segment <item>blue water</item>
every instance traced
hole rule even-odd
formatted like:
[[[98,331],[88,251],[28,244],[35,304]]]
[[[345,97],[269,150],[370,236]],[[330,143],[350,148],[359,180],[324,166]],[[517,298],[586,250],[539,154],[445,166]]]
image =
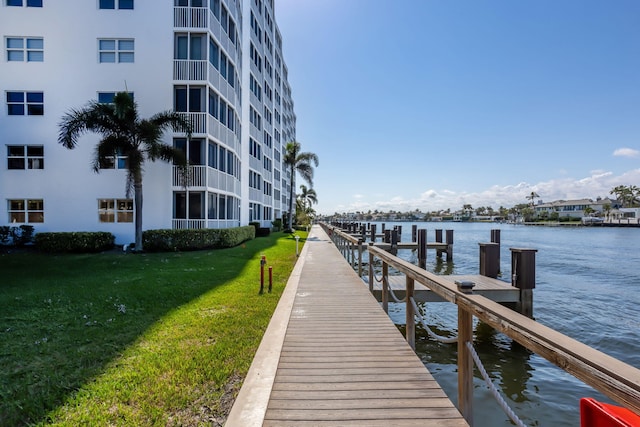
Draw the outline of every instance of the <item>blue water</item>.
[[[454,229],[454,250],[452,263],[436,261],[435,251],[428,251],[427,270],[476,275],[479,271],[479,242],[490,242],[490,229],[501,229],[501,271],[503,279],[510,277],[511,259],[510,247],[536,249],[536,287],[534,291],[534,319],[539,322],[640,369],[640,228],[566,227],[547,227],[484,223],[421,223],[417,228],[427,228],[428,242],[435,241],[435,229]],[[475,332],[475,346],[487,370],[515,412],[527,426],[579,426],[579,397],[589,396],[609,402],[607,398],[544,359],[513,343],[504,335],[496,333],[485,325],[480,325]],[[452,400],[457,401],[456,345],[441,344],[428,338],[424,330],[418,327],[416,351]],[[474,384],[474,420],[477,427],[513,426],[492,397],[479,375]],[[425,306],[430,328],[454,334],[457,326],[457,308],[447,303],[430,303]],[[399,325],[404,324],[404,308],[402,304],[391,304],[390,315]],[[402,241],[410,241],[412,223],[386,223],[386,228],[403,225]],[[416,263],[416,254],[403,249],[398,256]]]

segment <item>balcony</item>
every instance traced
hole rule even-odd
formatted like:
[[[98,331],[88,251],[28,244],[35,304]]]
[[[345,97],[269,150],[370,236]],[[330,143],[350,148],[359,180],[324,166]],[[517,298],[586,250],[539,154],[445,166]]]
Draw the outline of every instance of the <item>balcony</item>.
[[[190,121],[192,128],[192,133],[196,134],[200,133],[202,134],[207,133],[207,119],[206,121],[207,113],[205,112],[179,112],[186,120]]]
[[[173,77],[174,80],[192,80],[207,81],[207,60],[174,60]]]
[[[179,28],[208,28],[208,21],[207,19],[209,11],[208,7],[174,7],[174,27]]]
[[[180,167],[174,165],[173,170],[173,181],[172,185],[176,187],[205,187],[207,184],[207,166],[188,166],[187,173],[185,177]]]

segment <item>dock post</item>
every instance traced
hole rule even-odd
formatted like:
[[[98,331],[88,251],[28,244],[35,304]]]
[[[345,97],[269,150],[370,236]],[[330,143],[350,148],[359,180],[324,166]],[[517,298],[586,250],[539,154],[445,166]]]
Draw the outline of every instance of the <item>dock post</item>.
[[[415,317],[414,308],[412,302],[414,291],[414,279],[406,275],[406,310],[405,308],[406,316],[406,340],[413,350],[415,350]]]
[[[473,315],[469,312],[465,311],[462,307],[458,306],[458,339],[457,343],[458,361],[458,408],[463,416],[470,426],[473,426],[473,359],[469,350],[466,345],[467,341],[473,343]]]
[[[480,275],[493,278],[497,278],[499,273],[499,258],[500,248],[498,243],[479,243],[479,265]]]
[[[516,311],[530,318],[533,318],[533,290],[535,287],[535,257],[536,249],[510,248],[511,254],[511,265],[512,277],[511,284],[520,290],[520,300],[516,305]]]
[[[442,229],[436,229],[435,232],[435,239],[436,243],[441,243],[443,242],[442,237]],[[442,258],[442,250],[438,249],[437,248],[436,253],[438,258]]]
[[[390,232],[390,242],[391,244],[390,253],[397,256],[399,236],[397,230],[394,230]]]
[[[377,225],[375,224],[371,224],[370,230],[371,234],[371,242],[375,243],[376,241],[376,231]]]
[[[364,251],[363,244],[364,238],[362,237],[358,239],[358,275],[361,279],[363,274],[362,267],[363,249]]]
[[[497,243],[498,245],[497,263],[497,267],[498,273],[501,271],[500,266],[500,242],[501,244],[500,235],[501,230],[499,229],[492,229],[491,232],[491,240],[489,240],[493,243]]]
[[[417,227],[419,227],[415,224],[413,225],[412,226],[412,233],[411,242],[416,242],[417,240]]]
[[[373,293],[374,287],[374,283],[375,279],[374,272],[373,264],[374,262],[374,258],[370,251],[368,253],[368,270],[369,278],[368,276],[369,284],[369,291]]]
[[[388,264],[383,260],[382,269],[382,307],[384,311],[388,314],[389,294],[388,289],[389,285],[388,280]]]
[[[384,223],[382,223],[381,228],[381,234],[383,234],[384,236],[386,228],[386,224]]]
[[[400,226],[397,226],[397,241],[400,242],[402,238],[402,225],[398,225]]]
[[[417,233],[418,258],[418,266],[423,269],[426,269],[427,249],[427,229],[420,229]]]
[[[446,230],[446,234],[447,252],[446,250],[447,256],[447,262],[449,262],[453,260],[453,242],[454,230],[450,229]]]

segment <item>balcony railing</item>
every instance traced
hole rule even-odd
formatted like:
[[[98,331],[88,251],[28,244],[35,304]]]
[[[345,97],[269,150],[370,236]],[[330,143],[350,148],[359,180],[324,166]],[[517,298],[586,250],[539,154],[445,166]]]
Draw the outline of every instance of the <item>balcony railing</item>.
[[[174,60],[173,80],[198,80],[202,81],[207,80],[207,60]]]
[[[207,228],[207,219],[172,219],[172,225],[173,229],[200,229]]]
[[[207,18],[209,9],[205,7],[174,7],[174,27],[181,28],[207,28],[208,26]]]
[[[186,120],[189,120],[192,126],[192,133],[207,133],[207,123],[206,119],[207,113],[203,112],[197,112],[193,113],[185,112],[179,112]]]
[[[189,187],[205,187],[207,184],[207,166],[188,166],[186,174],[177,166],[173,166],[173,186],[182,187],[188,186]]]

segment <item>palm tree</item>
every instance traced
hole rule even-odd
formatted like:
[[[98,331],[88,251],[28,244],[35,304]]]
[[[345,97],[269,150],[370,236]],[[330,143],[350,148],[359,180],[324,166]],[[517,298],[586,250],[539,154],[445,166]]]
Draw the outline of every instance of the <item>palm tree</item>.
[[[531,205],[533,208],[535,199],[541,197],[534,191],[533,191],[527,196],[525,197],[530,200],[531,200]]]
[[[301,144],[295,140],[286,144],[284,156],[284,164],[289,168],[290,178],[289,205],[288,224],[288,230],[293,230],[293,217],[295,206],[294,190],[295,174],[297,171],[303,179],[312,187],[313,186],[314,164],[316,168],[319,163],[317,154],[309,152],[301,152]]]
[[[72,110],[65,115],[59,125],[58,142],[68,149],[76,148],[79,137],[86,132],[93,132],[101,135],[102,139],[98,142],[92,164],[95,173],[99,173],[100,167],[116,154],[127,157],[127,169],[126,194],[128,198],[132,187],[134,192],[135,226],[135,251],[142,251],[142,189],[143,167],[146,160],[154,161],[159,159],[186,167],[186,158],[181,151],[161,141],[164,131],[170,128],[176,132],[185,132],[189,139],[191,132],[191,124],[178,113],[170,111],[158,113],[147,119],[140,119],[138,112],[137,105],[127,92],[118,92],[113,99],[113,103],[100,103],[94,100],[80,110]]]
[[[301,191],[298,196],[301,200],[303,204],[304,209],[311,208],[312,204],[316,204],[318,203],[316,191],[312,188],[308,188],[303,184],[299,186]]]

